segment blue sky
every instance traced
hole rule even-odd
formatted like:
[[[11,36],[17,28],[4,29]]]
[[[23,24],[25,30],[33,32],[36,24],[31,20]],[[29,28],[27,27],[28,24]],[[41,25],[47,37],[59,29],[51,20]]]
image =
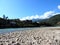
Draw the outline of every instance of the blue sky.
[[[34,19],[39,18],[46,18],[54,14],[56,14],[60,13],[60,0],[0,0],[0,17],[4,16],[2,15],[4,14],[10,18],[10,19],[14,18],[12,19],[16,18],[17,19],[18,18],[23,20],[24,19],[31,19],[36,18]]]

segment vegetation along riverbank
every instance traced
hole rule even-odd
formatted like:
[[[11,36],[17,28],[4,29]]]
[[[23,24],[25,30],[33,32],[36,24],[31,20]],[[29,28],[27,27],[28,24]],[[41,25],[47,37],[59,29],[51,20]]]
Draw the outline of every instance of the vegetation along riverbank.
[[[26,27],[35,27],[48,26],[60,26],[60,14],[58,14],[56,15],[51,17],[47,19],[39,19],[35,20],[37,19],[31,20],[25,20],[21,21],[20,19],[7,19],[7,16],[6,18],[4,17],[5,18],[0,18],[0,28],[16,28],[23,27],[21,28]]]

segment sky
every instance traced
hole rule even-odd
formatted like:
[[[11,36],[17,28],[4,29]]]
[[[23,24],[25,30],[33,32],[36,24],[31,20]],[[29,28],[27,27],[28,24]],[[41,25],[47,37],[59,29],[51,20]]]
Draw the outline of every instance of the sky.
[[[56,14],[60,14],[60,0],[0,0],[0,17],[3,17],[3,15],[8,16],[9,19],[18,19],[18,18],[22,20],[29,19],[29,20],[32,19],[37,19],[37,18],[41,19],[50,18],[48,17],[52,16]]]

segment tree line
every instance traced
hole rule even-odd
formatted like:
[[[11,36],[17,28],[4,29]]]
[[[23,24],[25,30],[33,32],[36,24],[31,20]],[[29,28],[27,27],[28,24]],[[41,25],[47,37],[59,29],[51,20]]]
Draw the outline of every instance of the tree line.
[[[23,27],[21,28],[26,27],[35,27],[48,26],[58,26],[59,25],[60,27],[60,14],[56,14],[58,15],[53,16],[48,19],[43,19],[40,21],[33,22],[32,20],[26,20],[22,21],[19,19],[8,19],[0,18],[0,28],[18,28]]]

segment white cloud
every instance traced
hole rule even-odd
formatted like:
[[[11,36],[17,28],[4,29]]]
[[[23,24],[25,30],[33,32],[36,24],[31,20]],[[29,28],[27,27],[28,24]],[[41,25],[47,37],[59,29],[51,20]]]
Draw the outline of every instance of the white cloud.
[[[39,15],[31,15],[33,16],[29,16],[21,18],[21,20],[28,20],[35,19],[39,18]]]
[[[48,18],[52,16],[54,16],[52,15],[56,13],[53,11],[47,11],[49,12],[45,12],[42,16],[43,19]]]
[[[43,19],[48,18],[55,15],[56,14],[60,14],[60,13],[56,13],[53,11],[48,11],[43,14],[41,15],[34,15],[21,18],[20,20],[26,20],[37,19],[38,18],[39,19]]]
[[[58,9],[60,9],[60,5],[58,5]]]

